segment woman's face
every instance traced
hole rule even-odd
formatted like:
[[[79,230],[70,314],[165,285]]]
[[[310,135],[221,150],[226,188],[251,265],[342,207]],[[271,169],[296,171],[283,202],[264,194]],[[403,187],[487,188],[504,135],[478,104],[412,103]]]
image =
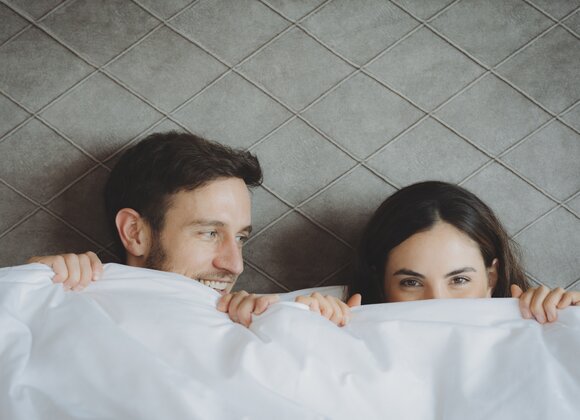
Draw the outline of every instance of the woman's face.
[[[444,222],[437,222],[430,230],[414,234],[391,251],[385,268],[384,285],[387,302],[395,302],[430,299],[451,298],[483,298],[491,296],[497,277],[497,259],[490,268],[485,267],[483,258],[477,243],[452,225]]]

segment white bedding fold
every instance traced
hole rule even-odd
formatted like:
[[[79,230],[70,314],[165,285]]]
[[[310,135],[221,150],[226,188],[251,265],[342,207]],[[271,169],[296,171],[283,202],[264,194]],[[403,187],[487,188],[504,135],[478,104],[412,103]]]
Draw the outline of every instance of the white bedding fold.
[[[0,419],[311,419],[580,419],[580,307],[562,310],[556,323],[543,326],[534,321],[521,319],[515,299],[448,300],[376,305],[355,309],[351,324],[341,329],[299,304],[284,302],[274,305],[263,315],[255,318],[250,330],[234,323],[214,308],[219,294],[208,288],[178,275],[111,264],[105,266],[104,276],[82,292],[68,292],[50,282],[51,270],[39,264],[0,269]]]

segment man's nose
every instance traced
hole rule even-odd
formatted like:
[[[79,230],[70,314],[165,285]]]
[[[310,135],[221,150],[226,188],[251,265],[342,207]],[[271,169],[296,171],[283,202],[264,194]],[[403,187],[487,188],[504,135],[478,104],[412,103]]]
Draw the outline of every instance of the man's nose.
[[[243,272],[243,261],[241,247],[235,238],[229,238],[221,243],[217,255],[214,260],[214,265],[221,270],[225,270],[237,276]]]

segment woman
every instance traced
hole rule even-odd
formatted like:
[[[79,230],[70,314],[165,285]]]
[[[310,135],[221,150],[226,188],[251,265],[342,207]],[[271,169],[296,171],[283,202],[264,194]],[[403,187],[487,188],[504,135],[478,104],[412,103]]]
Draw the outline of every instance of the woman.
[[[580,302],[580,292],[566,292],[560,288],[550,291],[547,287],[530,288],[519,259],[516,247],[491,209],[474,194],[459,186],[437,181],[429,181],[411,185],[400,190],[386,199],[376,211],[364,230],[357,252],[357,272],[349,287],[349,295],[362,294],[363,304],[406,301],[437,298],[520,297],[520,307],[525,318],[535,317],[540,323],[557,320],[556,310]]]

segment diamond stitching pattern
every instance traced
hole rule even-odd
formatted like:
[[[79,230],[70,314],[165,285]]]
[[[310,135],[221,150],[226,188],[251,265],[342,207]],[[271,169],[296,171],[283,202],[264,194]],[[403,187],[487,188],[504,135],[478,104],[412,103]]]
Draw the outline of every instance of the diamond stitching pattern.
[[[246,272],[239,285],[259,291],[281,291],[346,279],[358,230],[375,206],[396,187],[425,178],[449,179],[474,190],[493,206],[532,260],[541,252],[566,267],[559,278],[549,277],[536,263],[528,263],[528,273],[535,282],[577,288],[580,283],[577,258],[565,250],[578,249],[568,232],[576,232],[580,223],[578,162],[580,133],[577,81],[580,5],[574,0],[496,0],[372,1],[356,4],[342,0],[244,0],[233,4],[224,0],[106,0],[98,3],[87,0],[0,1],[0,249],[35,234],[40,243],[0,254],[0,265],[19,264],[32,254],[93,249],[107,261],[116,260],[98,208],[98,190],[122,148],[155,130],[184,129],[258,153],[265,169],[265,185],[254,193],[255,234],[248,245]],[[549,252],[554,242],[566,247],[557,257]],[[318,267],[312,267],[312,255],[323,249]],[[91,224],[78,215],[85,213]]]

